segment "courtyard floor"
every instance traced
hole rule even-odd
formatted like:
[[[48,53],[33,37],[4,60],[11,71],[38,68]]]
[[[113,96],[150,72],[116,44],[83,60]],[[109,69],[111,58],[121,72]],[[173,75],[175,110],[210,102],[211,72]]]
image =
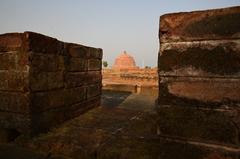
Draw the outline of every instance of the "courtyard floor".
[[[205,159],[223,158],[217,153],[209,153],[210,150],[206,149],[201,149],[197,146],[191,146],[187,144],[163,140],[158,135],[157,124],[158,116],[155,110],[155,101],[157,97],[156,93],[150,93],[134,94],[126,92],[103,91],[102,100],[102,104],[100,107],[93,109],[78,117],[66,122],[62,125],[53,129],[46,134],[42,134],[37,137],[31,138],[24,136],[20,136],[12,143],[4,145],[0,145],[0,158],[7,159],[90,159],[172,159]]]

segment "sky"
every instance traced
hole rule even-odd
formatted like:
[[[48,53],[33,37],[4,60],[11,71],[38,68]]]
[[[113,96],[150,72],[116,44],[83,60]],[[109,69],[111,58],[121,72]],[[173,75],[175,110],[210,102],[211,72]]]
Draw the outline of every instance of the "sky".
[[[200,10],[219,8],[234,6],[240,6],[240,0],[0,0],[0,34],[11,32],[16,32],[33,31],[56,38],[62,41],[82,44],[103,49],[103,60],[107,61],[110,66],[114,63],[114,59],[122,52],[125,50],[134,57],[138,66],[149,66],[153,67],[157,66],[157,59],[159,47],[158,34],[160,16],[167,13]]]

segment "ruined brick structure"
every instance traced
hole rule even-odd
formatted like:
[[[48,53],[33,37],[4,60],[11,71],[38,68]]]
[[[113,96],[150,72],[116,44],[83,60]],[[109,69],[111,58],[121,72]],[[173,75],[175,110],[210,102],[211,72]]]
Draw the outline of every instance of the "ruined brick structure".
[[[119,55],[115,60],[114,64],[112,68],[114,69],[121,70],[121,69],[124,70],[132,70],[139,69],[136,65],[134,58],[125,51]]]
[[[137,69],[131,70],[125,71],[127,70],[121,71],[123,70],[109,69],[103,69],[102,72],[102,82],[103,86],[102,89],[107,90],[125,91],[127,92],[140,93],[143,87],[144,88],[154,89],[158,90],[158,80],[157,69],[153,68],[155,69]]]
[[[143,69],[127,70],[121,71],[113,69],[103,69],[102,73],[103,77],[103,84],[115,83],[130,84],[150,86],[157,86],[158,84],[158,80],[157,69],[153,68],[155,69]]]
[[[159,66],[159,110],[159,133],[162,137],[179,141],[194,143],[198,145],[220,148],[239,153],[240,141],[240,73],[240,7],[229,8],[185,13],[179,13],[167,14],[160,17],[160,28],[159,32],[160,42],[160,48],[158,64]]]
[[[135,92],[141,88],[142,87],[152,87],[156,89],[158,89],[158,78],[157,67],[152,69],[153,68],[139,68],[136,64],[134,58],[125,51],[119,55],[115,60],[115,62],[112,68],[108,69],[103,69],[102,73],[103,79],[102,84],[103,82],[103,89],[110,90],[117,90]]]
[[[0,129],[13,129],[25,133],[37,132],[48,129],[71,118],[75,117],[87,110],[100,104],[101,88],[101,68],[102,50],[77,44],[65,43],[43,35],[31,32],[26,32],[22,33],[12,33],[0,35]]]

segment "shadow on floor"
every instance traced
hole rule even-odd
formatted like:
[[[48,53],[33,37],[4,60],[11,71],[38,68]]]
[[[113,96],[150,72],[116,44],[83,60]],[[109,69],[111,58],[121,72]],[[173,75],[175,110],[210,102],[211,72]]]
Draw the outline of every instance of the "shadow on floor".
[[[124,91],[110,90],[103,90],[102,95],[102,102],[101,106],[102,106],[106,108],[119,108],[137,111],[152,111],[155,107],[155,102],[157,98],[158,94],[158,90],[146,88],[142,88],[141,91],[142,92],[134,93]]]
[[[132,94],[131,92],[119,91],[107,90],[103,90],[102,93],[102,101],[101,106],[109,108],[113,108],[119,106],[126,98]]]

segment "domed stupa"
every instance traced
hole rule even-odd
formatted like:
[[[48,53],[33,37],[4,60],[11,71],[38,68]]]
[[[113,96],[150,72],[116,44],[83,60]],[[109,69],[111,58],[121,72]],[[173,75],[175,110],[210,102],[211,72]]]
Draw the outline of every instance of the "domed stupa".
[[[113,69],[138,69],[138,67],[136,65],[134,58],[128,54],[127,53],[125,50],[124,52],[119,55],[115,60],[115,62],[113,66]]]

